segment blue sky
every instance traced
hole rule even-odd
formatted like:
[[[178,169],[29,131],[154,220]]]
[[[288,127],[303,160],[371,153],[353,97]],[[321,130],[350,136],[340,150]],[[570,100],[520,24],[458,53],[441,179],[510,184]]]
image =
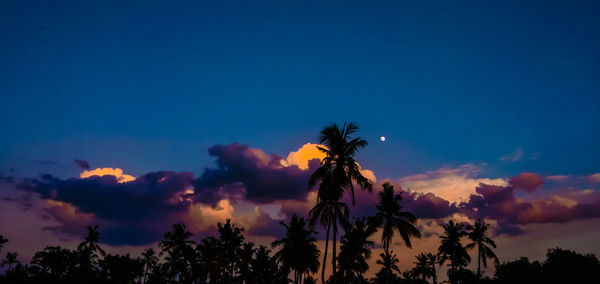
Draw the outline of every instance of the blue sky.
[[[53,166],[52,171],[76,172],[77,168],[68,166],[75,158],[87,160],[93,167],[114,166],[135,174],[164,169],[199,172],[214,162],[206,152],[211,145],[237,142],[283,156],[307,142],[315,142],[319,130],[330,122],[356,121],[362,128],[361,135],[371,143],[359,156],[359,161],[382,177],[400,177],[446,166],[456,166],[467,163],[485,163],[490,175],[509,176],[525,170],[546,174],[590,174],[598,171],[600,131],[600,52],[600,4],[596,1],[418,1],[262,1],[183,1],[166,5],[164,1],[1,1],[0,5],[0,119],[3,134],[0,143],[0,171],[14,170],[29,175],[49,170],[38,161],[54,160],[65,167]],[[501,157],[520,150],[523,154],[517,162],[501,161]],[[389,137],[385,144],[377,140],[380,135]]]

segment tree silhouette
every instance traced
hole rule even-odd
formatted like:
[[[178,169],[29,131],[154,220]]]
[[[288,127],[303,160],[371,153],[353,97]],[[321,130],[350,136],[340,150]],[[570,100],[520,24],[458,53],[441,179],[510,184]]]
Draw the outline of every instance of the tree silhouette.
[[[4,246],[4,244],[5,244],[9,241],[2,235],[0,235],[0,253],[1,253]]]
[[[354,159],[354,156],[360,148],[364,148],[368,143],[359,137],[353,138],[352,136],[360,129],[353,122],[344,124],[341,129],[334,123],[324,128],[320,134],[319,141],[322,146],[318,146],[319,150],[325,153],[326,157],[322,160],[321,165],[310,177],[309,182],[309,187],[313,187],[320,182],[317,205],[321,202],[326,202],[331,204],[323,207],[330,207],[330,205],[337,205],[343,194],[344,189],[350,191],[353,205],[355,204],[354,191],[354,182],[362,188],[370,192],[372,191],[372,186],[367,178],[363,176],[358,165]],[[332,217],[341,215],[341,214],[325,214],[329,217],[326,221],[327,233],[327,243],[330,230],[333,226],[332,269],[333,274],[335,274],[336,268],[336,250],[337,232],[338,228],[337,223],[338,219]],[[324,283],[324,266],[323,266],[322,280]],[[326,251],[324,257],[323,265],[326,263]]]
[[[220,268],[223,270],[223,281],[226,283],[230,283],[234,282],[236,275],[239,271],[239,257],[242,245],[245,239],[242,233],[245,229],[239,228],[232,224],[230,219],[227,219],[224,224],[218,223],[218,227],[220,247],[223,254],[223,267]]]
[[[173,281],[177,279],[181,281],[188,281],[187,276],[189,268],[188,261],[193,253],[193,248],[194,242],[190,238],[194,235],[187,230],[184,224],[179,223],[173,225],[171,231],[164,234],[164,240],[159,244],[161,248],[161,255],[167,253],[165,265],[167,276]]]
[[[158,263],[158,259],[155,252],[153,248],[148,248],[143,251],[142,256],[142,261],[144,268],[143,281],[141,282],[146,283],[148,276],[148,272],[153,270],[157,265]]]
[[[5,267],[3,266],[8,265],[8,270],[11,270],[12,266],[13,265],[19,263],[17,259],[18,255],[18,253],[14,252],[7,252],[6,257],[2,262],[0,265],[0,267]]]
[[[433,278],[433,276],[435,272],[430,264],[430,255],[423,253],[418,254],[420,255],[415,256],[416,260],[416,262],[414,262],[416,266],[412,269],[412,274],[416,276],[414,277],[421,279],[424,283],[429,277]]]
[[[383,184],[383,191],[379,193],[379,201],[376,205],[377,211],[376,215],[370,221],[375,225],[382,227],[382,241],[387,258],[389,258],[389,251],[391,242],[396,231],[399,233],[407,247],[412,248],[410,238],[415,237],[420,238],[421,236],[420,232],[414,225],[416,222],[416,217],[412,214],[407,212],[403,212],[400,204],[401,198],[400,194],[394,195],[393,186],[387,182]],[[389,269],[386,272],[391,273]]]
[[[436,265],[438,262],[438,256],[435,254],[431,253],[427,253],[425,254],[427,257],[427,263],[431,269],[432,273],[432,280],[433,284],[437,284],[437,278]]]
[[[543,277],[544,283],[554,284],[563,283],[579,283],[583,284],[600,283],[600,262],[593,254],[580,254],[570,250],[565,250],[557,248],[547,250],[546,259],[542,266]]]
[[[347,283],[357,283],[366,282],[361,275],[368,270],[369,266],[366,261],[371,258],[371,248],[374,242],[368,239],[376,232],[376,227],[368,225],[365,219],[355,218],[354,222],[348,229],[345,234],[341,239],[340,253],[338,257],[338,272]]]
[[[342,228],[347,228],[349,225],[349,210],[348,205],[340,201],[343,191],[340,189],[334,190],[330,188],[328,190],[327,184],[323,181],[317,194],[317,204],[309,211],[309,223],[312,228],[318,220],[322,226],[327,228],[326,235],[326,240],[321,273],[322,283],[325,283],[325,271],[329,240],[329,236],[332,226],[333,228],[333,258],[336,258],[335,250],[336,242],[335,242],[338,229],[338,221]]]
[[[468,237],[472,242],[465,246],[466,249],[470,249],[477,248],[478,265],[477,270],[477,276],[478,282],[481,282],[481,262],[483,262],[484,268],[487,268],[487,258],[494,260],[494,263],[498,264],[498,259],[490,247],[496,248],[495,242],[487,236],[487,232],[490,224],[486,224],[479,219],[473,226],[468,224],[467,229],[468,233]]]
[[[467,232],[464,231],[464,224],[455,223],[452,219],[447,224],[443,225],[444,231],[444,235],[440,236],[441,240],[441,244],[438,250],[438,256],[440,259],[440,264],[444,264],[448,259],[450,262],[450,268],[448,271],[448,275],[452,284],[458,283],[459,271],[470,262],[470,257],[461,243],[462,237],[467,236]]]
[[[542,265],[537,261],[529,262],[529,258],[523,257],[518,260],[497,264],[494,276],[495,278],[495,283],[502,284],[517,284],[521,283],[534,284],[539,284],[543,283]]]
[[[397,257],[391,250],[387,253],[381,253],[379,258],[376,263],[383,267],[377,272],[376,277],[376,283],[394,283],[394,280],[398,278],[394,271],[399,274],[401,273],[398,266],[397,266],[399,261]]]
[[[291,219],[289,225],[282,222],[279,223],[286,228],[286,233],[285,237],[272,243],[273,247],[281,246],[282,248],[273,256],[277,261],[283,264],[284,267],[294,270],[294,283],[302,283],[303,275],[310,272],[317,273],[319,266],[319,251],[315,244],[316,240],[314,236],[317,232],[305,229],[306,225],[304,218],[299,218],[295,213]]]

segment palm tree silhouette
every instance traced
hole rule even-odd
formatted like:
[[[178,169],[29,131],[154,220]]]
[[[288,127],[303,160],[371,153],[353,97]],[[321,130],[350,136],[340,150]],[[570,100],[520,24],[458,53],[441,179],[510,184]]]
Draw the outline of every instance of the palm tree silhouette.
[[[437,278],[436,265],[438,262],[438,258],[436,254],[430,253],[426,253],[427,260],[427,264],[430,266],[432,273],[432,278],[433,284],[437,284]]]
[[[471,260],[469,255],[461,243],[461,238],[468,234],[464,230],[464,224],[455,223],[452,219],[447,224],[443,225],[444,231],[444,235],[440,236],[441,240],[441,244],[438,250],[438,256],[440,260],[440,264],[444,264],[446,261],[450,260],[450,269],[448,273],[450,277],[453,273],[458,273],[460,269],[468,264]],[[451,277],[450,278],[451,283],[456,283],[456,280]]]
[[[0,235],[0,254],[2,250],[2,248],[4,247],[4,243],[5,244],[9,241],[2,235]]]
[[[355,218],[354,222],[348,229],[345,234],[341,239],[340,253],[338,257],[339,269],[338,273],[349,283],[358,283],[363,279],[361,275],[368,270],[369,266],[366,261],[371,258],[371,248],[374,242],[368,239],[377,231],[376,227],[368,225],[364,218]]]
[[[99,234],[98,227],[97,225],[93,227],[89,226],[87,226],[87,228],[88,232],[83,242],[78,245],[78,250],[81,251],[86,251],[90,253],[92,257],[97,257],[96,252],[100,253],[100,255],[105,256],[106,254],[104,250],[99,246]]]
[[[289,225],[283,222],[279,223],[286,228],[286,236],[280,240],[272,242],[272,247],[283,246],[273,257],[285,267],[290,268],[294,271],[294,283],[302,283],[303,275],[310,272],[317,273],[319,266],[319,259],[320,253],[315,243],[317,239],[313,236],[317,232],[305,229],[306,225],[304,218],[299,218],[295,213],[291,219]]]
[[[165,259],[165,263],[168,275],[172,280],[179,279],[181,282],[185,277],[189,269],[188,262],[190,255],[194,253],[192,247],[195,243],[190,238],[194,235],[187,230],[184,224],[179,223],[172,225],[172,231],[164,233],[164,240],[159,243],[161,250],[160,254],[167,253],[169,254]]]
[[[239,269],[239,257],[241,253],[242,245],[245,239],[242,233],[245,229],[237,227],[231,223],[231,219],[226,219],[225,224],[218,223],[219,241],[223,256],[223,267],[220,268],[225,272],[223,280],[225,283],[229,283],[233,282]]]
[[[372,186],[367,178],[362,175],[359,166],[354,159],[354,156],[360,148],[364,148],[368,143],[359,137],[353,138],[352,135],[356,133],[360,128],[351,122],[343,125],[341,129],[335,123],[331,124],[323,129],[320,134],[319,141],[322,146],[318,146],[319,150],[326,154],[319,168],[310,176],[309,185],[311,188],[321,181],[316,208],[319,202],[328,202],[332,205],[336,203],[341,199],[344,189],[351,192],[353,206],[355,203],[353,182],[371,193]],[[324,226],[328,227],[327,240],[331,226],[333,225],[333,243],[332,270],[334,275],[336,268],[336,251],[337,227],[336,218],[327,218]],[[325,252],[323,264],[325,265],[327,252]],[[322,281],[324,282],[324,267],[323,265]],[[322,191],[332,191],[332,193],[322,193]],[[337,197],[335,201],[330,199]],[[333,214],[325,214],[331,217]],[[309,218],[313,221],[313,216]]]
[[[412,248],[410,238],[415,237],[420,238],[421,236],[420,232],[414,225],[416,222],[416,217],[412,214],[408,212],[403,212],[400,203],[402,199],[400,194],[395,195],[394,192],[393,187],[389,182],[383,183],[383,191],[379,193],[379,202],[375,205],[378,211],[375,216],[370,221],[375,225],[383,228],[382,233],[382,241],[386,258],[389,258],[389,251],[391,242],[395,232],[397,230],[407,247]],[[392,272],[388,269],[388,273]]]
[[[17,259],[18,253],[14,252],[7,252],[6,257],[6,259],[1,262],[0,267],[2,267],[6,265],[8,265],[8,270],[11,270],[13,264],[15,264],[19,263]]]
[[[397,266],[399,261],[397,257],[392,250],[387,253],[381,253],[379,258],[376,263],[382,266],[376,275],[377,277],[378,283],[386,283],[390,282],[391,278],[395,278],[394,271],[399,274],[401,273],[398,266]]]
[[[156,257],[154,249],[150,248],[148,248],[143,251],[142,255],[142,259],[144,267],[143,283],[146,283],[148,274],[148,271],[154,269],[158,263],[158,258]]]
[[[433,277],[433,275],[435,272],[432,268],[430,264],[430,258],[429,254],[421,253],[414,258],[418,261],[414,262],[416,266],[412,269],[412,272],[417,278],[421,277],[419,278],[424,282],[426,282],[427,278]]]
[[[321,273],[322,283],[325,283],[325,271],[327,256],[330,230],[333,226],[333,265],[335,265],[336,251],[336,237],[338,230],[338,221],[343,228],[347,228],[349,225],[349,209],[346,203],[340,201],[343,191],[338,188],[337,190],[331,189],[327,189],[327,183],[323,182],[320,186],[317,196],[317,204],[309,211],[309,223],[312,228],[318,220],[323,227],[327,227],[326,236],[326,240]],[[335,274],[335,266],[333,266],[333,274]]]
[[[487,236],[489,225],[479,219],[474,225],[475,226],[469,225],[467,227],[468,233],[468,237],[472,242],[465,246],[466,249],[472,249],[476,247],[478,251],[477,255],[478,257],[478,261],[477,276],[478,282],[481,282],[481,262],[483,262],[484,268],[487,268],[487,258],[494,260],[495,263],[498,264],[499,260],[490,247],[496,248],[495,242]]]

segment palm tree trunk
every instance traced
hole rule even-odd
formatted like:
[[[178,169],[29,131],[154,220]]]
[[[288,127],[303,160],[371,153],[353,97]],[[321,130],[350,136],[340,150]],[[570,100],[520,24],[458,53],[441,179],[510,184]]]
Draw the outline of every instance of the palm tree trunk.
[[[331,222],[328,223],[328,224],[326,236],[326,241],[324,253],[324,256],[322,264],[322,284],[325,284],[325,273],[326,263],[328,248],[329,237],[331,225]]]
[[[478,256],[478,263],[477,278],[477,282],[480,283],[481,283],[481,277],[480,262],[481,254],[481,250],[479,247]]]
[[[391,273],[391,267],[387,267],[386,272],[385,283],[388,284],[390,283]],[[384,243],[384,247],[386,259],[390,260],[389,255],[389,240]],[[389,263],[386,263],[386,265],[389,265]]]
[[[437,276],[435,267],[435,263],[434,261],[432,266],[433,270],[433,284],[437,284]]]
[[[334,216],[333,223],[333,246],[332,251],[333,249],[332,261],[332,265],[333,267],[332,272],[332,276],[335,275],[336,269],[336,242],[337,224],[337,220]],[[333,279],[335,279],[334,277]]]
[[[145,284],[146,282],[147,275],[148,271],[148,267],[146,264],[146,268],[144,273],[143,282]]]

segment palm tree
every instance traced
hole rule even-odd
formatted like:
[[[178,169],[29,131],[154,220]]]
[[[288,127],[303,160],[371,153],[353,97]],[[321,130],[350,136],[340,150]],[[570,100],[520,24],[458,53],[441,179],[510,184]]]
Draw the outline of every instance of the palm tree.
[[[427,253],[425,254],[427,257],[427,262],[430,267],[432,272],[432,276],[433,284],[437,284],[437,278],[436,265],[438,262],[438,258],[436,254],[431,253]]]
[[[383,191],[379,193],[379,202],[375,205],[378,211],[371,221],[374,224],[383,228],[382,235],[382,241],[385,253],[389,259],[389,251],[392,238],[397,230],[407,247],[412,248],[410,240],[411,237],[421,238],[420,232],[414,225],[416,222],[416,217],[412,214],[408,212],[403,212],[400,203],[402,199],[400,194],[395,195],[394,192],[393,187],[389,182],[383,183]]]
[[[466,266],[470,261],[470,257],[461,243],[461,238],[468,234],[464,230],[464,224],[455,223],[451,219],[448,224],[443,225],[444,231],[444,235],[440,236],[441,240],[441,244],[438,250],[438,256],[440,259],[440,264],[444,264],[448,259],[450,262],[450,269],[448,272],[449,276],[455,273],[459,272],[460,268]],[[453,277],[450,277],[452,283],[456,283],[456,280],[453,280]]]
[[[377,231],[376,227],[367,225],[365,219],[359,218],[355,218],[354,224],[349,227],[345,234],[341,239],[340,253],[338,257],[339,267],[338,265],[340,275],[348,282],[357,282],[362,278],[362,274],[368,270],[369,266],[366,261],[371,258],[371,248],[374,242],[368,239]]]
[[[326,154],[326,157],[322,160],[321,165],[311,176],[309,180],[309,187],[312,187],[321,182],[319,189],[320,201],[335,203],[341,199],[344,189],[351,192],[353,205],[355,204],[354,191],[354,182],[364,189],[370,192],[372,191],[372,186],[368,179],[361,174],[359,166],[354,159],[355,155],[360,148],[364,148],[368,143],[359,137],[354,138],[352,137],[360,128],[352,122],[345,123],[341,129],[335,123],[331,124],[323,129],[320,134],[319,141],[322,146],[318,146],[319,150]],[[332,268],[334,275],[336,268],[336,244],[337,224],[335,218],[328,218],[325,222],[324,226],[328,227],[327,240],[330,228],[333,224],[333,247]],[[322,280],[324,283],[324,270],[327,252],[325,252],[323,264]],[[334,193],[321,193],[321,191],[331,191]],[[327,199],[338,197],[335,201]]]
[[[11,270],[13,264],[15,264],[19,263],[17,259],[18,253],[14,252],[7,252],[6,257],[6,259],[1,262],[0,267],[2,267],[6,265],[8,265],[8,270]]]
[[[222,255],[222,259],[224,267],[220,267],[224,271],[223,276],[223,281],[227,283],[233,282],[237,272],[239,272],[239,261],[242,249],[242,245],[245,239],[242,233],[244,229],[236,226],[231,223],[231,219],[226,219],[225,224],[218,223],[219,241]]]
[[[422,279],[424,283],[425,282],[427,278],[432,277],[435,272],[430,265],[430,258],[429,254],[421,253],[415,257],[417,261],[413,263],[416,265],[412,270],[413,275],[418,278],[420,275],[421,281]]]
[[[382,266],[376,275],[378,280],[377,283],[386,283],[390,282],[391,278],[395,276],[393,272],[395,271],[399,274],[401,273],[398,266],[397,266],[399,261],[396,255],[391,251],[388,253],[381,253],[379,258],[376,263]]]
[[[299,218],[295,213],[291,219],[289,225],[282,222],[279,223],[286,228],[286,235],[283,239],[272,242],[272,247],[283,246],[273,257],[285,267],[290,268],[294,270],[294,283],[302,283],[303,275],[310,272],[317,273],[319,266],[319,251],[315,244],[316,240],[314,236],[317,232],[305,229],[306,225],[304,218]]]
[[[168,232],[164,234],[164,240],[160,242],[161,251],[161,255],[167,251],[168,255],[165,259],[168,270],[168,274],[172,280],[177,278],[181,281],[185,277],[189,267],[187,263],[190,255],[194,252],[192,247],[195,243],[189,239],[194,235],[187,230],[184,224],[179,223],[172,226],[172,232]]]
[[[309,223],[312,228],[318,220],[322,226],[327,228],[326,235],[326,240],[321,272],[322,283],[325,283],[325,270],[328,250],[329,236],[332,226],[333,228],[333,274],[335,274],[336,244],[336,238],[338,230],[338,221],[343,228],[347,228],[349,225],[349,209],[346,203],[340,201],[343,191],[338,189],[338,190],[327,189],[327,184],[322,182],[317,195],[317,204],[309,211]]]
[[[364,148],[368,144],[366,140],[361,139],[360,137],[352,138],[352,135],[359,130],[358,126],[351,122],[347,124],[345,122],[341,129],[334,123],[326,127],[321,131],[319,141],[322,146],[317,146],[319,150],[326,154],[326,156],[321,163],[321,165],[311,176],[309,180],[309,186],[314,186],[319,182],[329,178],[334,186],[341,189],[350,191],[352,195],[353,206],[355,203],[353,181],[362,188],[370,192],[372,191],[372,186],[368,179],[361,174],[359,164],[354,160],[354,156],[360,148]]]
[[[107,255],[106,254],[104,250],[99,246],[99,234],[98,227],[97,225],[93,227],[89,226],[87,226],[87,228],[88,232],[83,242],[78,245],[78,250],[81,251],[86,251],[92,254],[92,256],[98,256],[94,253],[98,252],[103,256]]]
[[[489,225],[479,219],[474,226],[470,225],[467,226],[467,230],[469,231],[468,236],[472,243],[467,244],[465,247],[467,249],[472,249],[477,247],[478,253],[477,252],[478,259],[477,278],[480,283],[481,280],[481,262],[483,262],[483,266],[487,269],[487,258],[492,259],[497,264],[499,260],[490,247],[496,248],[495,242],[487,236],[487,232]]]
[[[144,269],[143,283],[146,283],[147,279],[148,271],[153,269],[158,263],[158,259],[155,255],[155,253],[154,249],[150,248],[143,250],[142,256],[142,260],[144,265]]]
[[[3,246],[4,248],[4,244],[5,244],[9,241],[2,235],[0,235],[0,251],[1,253]]]

